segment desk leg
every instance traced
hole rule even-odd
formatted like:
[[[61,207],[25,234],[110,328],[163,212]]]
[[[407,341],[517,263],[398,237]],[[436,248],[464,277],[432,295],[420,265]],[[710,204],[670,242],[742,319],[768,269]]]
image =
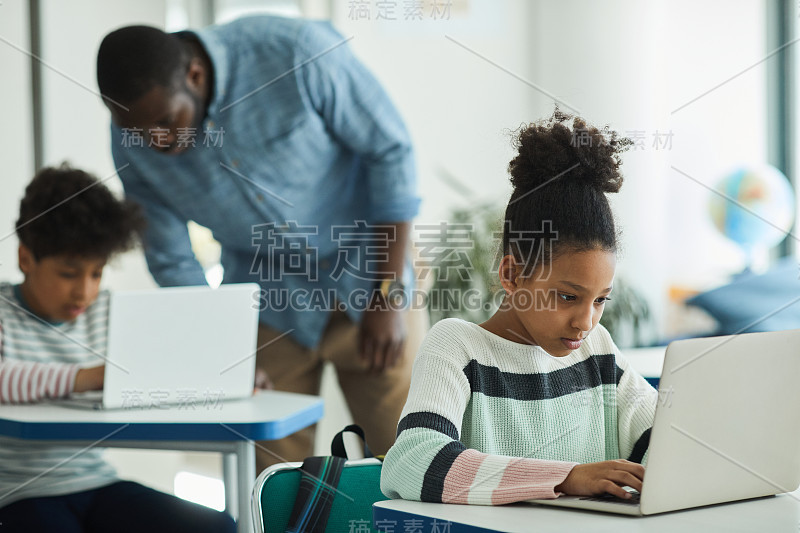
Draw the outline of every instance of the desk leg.
[[[252,533],[254,530],[252,522],[250,499],[256,477],[255,464],[255,443],[251,441],[240,441],[236,443],[237,454],[236,452],[237,468],[236,467],[237,482],[237,489],[239,504],[238,529],[238,533]]]
[[[225,511],[235,519],[239,518],[240,507],[237,493],[238,489],[237,462],[237,452],[223,453],[223,479],[225,494]]]

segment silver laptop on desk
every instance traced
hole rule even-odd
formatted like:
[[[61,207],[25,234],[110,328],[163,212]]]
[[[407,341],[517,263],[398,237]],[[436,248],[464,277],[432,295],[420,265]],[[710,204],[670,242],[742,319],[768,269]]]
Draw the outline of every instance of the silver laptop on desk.
[[[674,341],[667,349],[659,387],[660,394],[650,439],[649,451],[641,494],[633,501],[611,498],[592,498],[565,496],[552,500],[531,500],[535,503],[633,515],[646,515],[795,491],[800,483],[800,346],[800,330],[783,331]]]
[[[115,292],[111,294],[109,309],[108,347],[103,390],[74,396],[60,402],[65,405],[95,409],[183,407],[187,408],[214,407],[221,401],[249,396],[253,392],[258,319],[258,284],[223,284],[218,290],[207,287],[180,287],[131,292]]]

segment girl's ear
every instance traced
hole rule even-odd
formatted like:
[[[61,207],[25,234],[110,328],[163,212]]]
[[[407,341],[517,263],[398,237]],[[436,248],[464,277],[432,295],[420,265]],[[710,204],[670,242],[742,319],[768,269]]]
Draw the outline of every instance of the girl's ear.
[[[513,256],[509,254],[504,256],[501,260],[498,272],[501,284],[507,295],[511,295],[518,287],[518,279],[522,271],[521,265],[519,265]]]

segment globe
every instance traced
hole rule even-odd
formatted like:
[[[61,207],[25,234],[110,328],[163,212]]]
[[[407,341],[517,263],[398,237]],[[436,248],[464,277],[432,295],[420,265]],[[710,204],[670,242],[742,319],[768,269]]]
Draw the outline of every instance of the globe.
[[[755,251],[765,250],[779,243],[793,227],[795,198],[793,189],[784,174],[770,164],[738,168],[722,179],[716,186],[716,191],[720,194],[713,194],[709,206],[714,226],[727,237],[739,245],[751,260]]]

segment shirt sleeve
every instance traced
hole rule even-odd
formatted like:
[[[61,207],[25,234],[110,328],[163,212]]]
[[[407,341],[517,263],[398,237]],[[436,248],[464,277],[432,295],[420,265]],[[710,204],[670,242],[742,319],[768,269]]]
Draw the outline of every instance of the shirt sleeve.
[[[617,365],[623,370],[617,389],[617,400],[618,439],[620,450],[620,457],[642,464],[646,463],[646,457],[649,445],[650,435],[659,396],[658,391],[653,387],[637,372],[617,349],[616,354]]]
[[[45,399],[65,397],[73,391],[76,375],[79,369],[78,365],[73,364],[29,362],[9,360],[3,357],[3,335],[2,324],[0,324],[0,404],[34,403]]]
[[[144,234],[144,249],[148,267],[156,282],[161,286],[207,285],[204,272],[192,250],[186,221],[159,199],[139,173],[134,160],[129,159],[121,140],[121,134],[118,128],[112,125],[112,155],[127,197],[141,206],[146,219],[146,226]]]
[[[414,364],[410,393],[399,422],[397,440],[386,455],[381,478],[381,489],[387,497],[430,502],[490,505],[498,505],[537,498],[556,498],[559,494],[555,490],[577,463],[486,454],[474,449],[469,449],[459,441],[463,416],[471,394],[471,388],[462,368],[447,352],[452,352],[458,344],[457,340],[439,334],[441,328],[434,327],[426,338]]]
[[[417,194],[416,169],[410,136],[398,112],[385,91],[365,66],[353,55],[346,40],[327,23],[309,23],[301,34],[296,47],[295,65],[299,68],[299,80],[313,107],[325,122],[328,129],[337,140],[359,155],[366,170],[370,197],[370,214],[375,222],[398,222],[411,220],[418,212],[420,200]]]

